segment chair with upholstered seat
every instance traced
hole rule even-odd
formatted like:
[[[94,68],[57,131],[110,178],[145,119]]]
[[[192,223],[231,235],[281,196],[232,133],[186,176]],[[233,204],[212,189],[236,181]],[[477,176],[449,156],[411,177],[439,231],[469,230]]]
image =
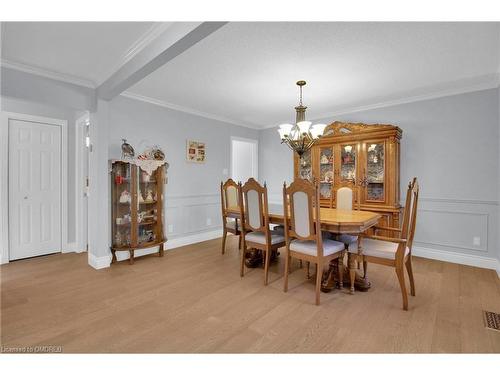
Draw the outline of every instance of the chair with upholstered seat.
[[[358,240],[358,244],[357,249],[350,247],[349,252],[354,256],[363,260],[365,276],[366,272],[367,262],[375,263],[394,267],[399,281],[403,300],[403,309],[408,311],[408,298],[405,283],[404,269],[406,265],[409,278],[411,295],[415,297],[415,286],[412,268],[412,255],[411,253],[416,224],[419,188],[416,177],[409,183],[406,198],[403,221],[401,229],[396,228],[376,226],[375,231],[380,230],[393,232],[397,234],[394,238],[374,235],[360,234]],[[353,285],[355,276],[355,272],[352,268],[350,272],[351,285]]]
[[[285,245],[285,239],[283,235],[270,229],[269,220],[267,189],[266,184],[262,187],[255,179],[251,178],[240,188],[240,200],[243,204],[241,205],[242,231],[243,251],[241,259],[240,272],[241,277],[244,277],[245,256],[247,249],[255,249],[262,250],[264,254],[264,285],[268,285],[268,275],[271,252]]]
[[[220,188],[222,216],[223,231],[222,244],[222,254],[226,253],[225,252],[227,232],[228,232],[239,236],[239,248],[241,249],[242,240],[241,237],[241,222],[239,222],[240,203],[239,196],[239,185],[231,179],[229,179],[224,183],[221,182]],[[239,213],[235,215],[234,212],[229,212],[229,209],[235,210]]]
[[[285,227],[286,251],[285,267],[284,290],[286,293],[288,289],[288,275],[290,270],[291,258],[294,258],[316,264],[316,304],[320,305],[320,290],[322,279],[322,273],[324,266],[329,264],[329,261],[343,257],[345,248],[344,244],[340,242],[323,238],[320,223],[320,202],[318,186],[306,180],[296,179],[287,189],[286,182],[283,188],[283,200]],[[341,265],[339,268],[339,279],[341,284],[343,270]]]

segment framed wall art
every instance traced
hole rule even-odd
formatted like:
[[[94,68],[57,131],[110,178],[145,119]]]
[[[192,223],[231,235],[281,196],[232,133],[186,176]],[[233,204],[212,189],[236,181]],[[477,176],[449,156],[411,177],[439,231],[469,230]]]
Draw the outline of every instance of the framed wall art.
[[[188,140],[187,143],[187,153],[186,155],[187,161],[191,162],[200,163],[205,163],[206,153],[205,143],[196,141]]]

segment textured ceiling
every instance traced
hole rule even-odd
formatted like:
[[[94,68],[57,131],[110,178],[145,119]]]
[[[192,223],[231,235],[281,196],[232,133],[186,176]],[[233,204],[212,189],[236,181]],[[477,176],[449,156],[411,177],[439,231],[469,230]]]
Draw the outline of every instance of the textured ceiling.
[[[129,89],[129,92],[176,105],[216,115],[256,127],[265,127],[294,119],[294,106],[297,102],[296,80],[303,79],[307,81],[304,93],[304,103],[309,106],[308,117],[313,118],[346,108],[393,100],[406,96],[422,95],[438,90],[450,90],[465,84],[476,84],[478,77],[496,74],[499,68],[499,25],[494,23],[266,23],[230,23],[200,42]]]

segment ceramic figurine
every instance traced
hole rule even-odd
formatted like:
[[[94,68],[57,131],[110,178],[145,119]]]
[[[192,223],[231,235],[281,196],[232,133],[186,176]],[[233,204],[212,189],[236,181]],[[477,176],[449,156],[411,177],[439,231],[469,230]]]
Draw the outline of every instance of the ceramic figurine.
[[[152,155],[154,159],[154,160],[158,160],[161,161],[165,159],[165,155],[163,151],[156,145],[155,145],[152,150]]]
[[[120,232],[117,232],[115,236],[115,244],[119,246],[120,245],[122,244],[122,236]]]
[[[133,147],[129,144],[127,143],[126,139],[122,139],[122,143],[123,142],[121,146],[122,152],[122,159],[130,158],[130,159],[134,157],[135,153]]]
[[[153,194],[152,190],[148,190],[146,198],[146,201],[149,202],[154,201]]]
[[[120,203],[130,203],[131,201],[131,197],[130,193],[126,190],[124,190],[121,194],[119,200]]]

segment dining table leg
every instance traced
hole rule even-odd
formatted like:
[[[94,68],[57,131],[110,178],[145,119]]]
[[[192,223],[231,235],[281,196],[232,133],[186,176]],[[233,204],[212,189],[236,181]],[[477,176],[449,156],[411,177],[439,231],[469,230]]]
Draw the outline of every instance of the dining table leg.
[[[245,264],[247,268],[256,268],[261,266],[264,262],[264,258],[263,253],[261,250],[255,249],[250,249],[246,254]],[[280,254],[278,250],[272,250],[270,256],[270,261],[271,263],[277,260],[277,258]]]
[[[340,282],[338,275],[338,260],[336,259],[331,261],[327,270],[323,273],[321,290],[326,293],[330,292],[338,286],[339,286]],[[367,277],[363,278],[363,276],[358,273],[355,262],[354,261],[353,269],[355,273],[354,289],[360,291],[367,291],[371,286],[371,284]],[[351,288],[350,277],[350,271],[352,262],[349,261],[350,254],[348,254],[348,267],[343,267],[343,277],[342,283],[344,288]],[[356,257],[352,257],[353,259]]]

